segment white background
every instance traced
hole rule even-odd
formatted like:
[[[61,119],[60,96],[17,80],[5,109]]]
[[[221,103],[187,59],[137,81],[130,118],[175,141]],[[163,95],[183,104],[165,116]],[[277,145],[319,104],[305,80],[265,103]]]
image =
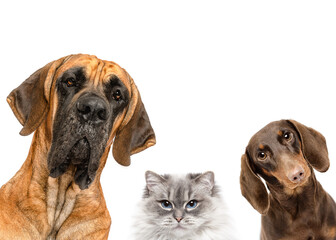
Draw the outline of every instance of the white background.
[[[240,158],[251,136],[270,121],[289,118],[294,119],[323,133],[327,140],[331,165],[329,172],[316,174],[323,187],[336,199],[336,117],[335,113],[336,41],[336,5],[334,1],[209,1],[157,1],[124,1],[2,1],[0,5],[0,65],[1,69],[0,106],[0,145],[1,149],[0,170],[0,185],[6,183],[20,167],[27,156],[32,136],[22,137],[18,134],[21,128],[6,102],[6,96],[32,73],[49,62],[72,53],[87,53],[95,55],[102,59],[115,61],[130,73],[138,87],[157,137],[157,145],[132,157],[131,167],[120,167],[110,155],[101,180],[109,211],[112,217],[110,239],[130,239],[133,218],[145,184],[144,171],[151,170],[161,173],[178,173],[214,171],[235,226],[240,235],[240,239],[259,239],[260,216],[241,195],[239,186]]]

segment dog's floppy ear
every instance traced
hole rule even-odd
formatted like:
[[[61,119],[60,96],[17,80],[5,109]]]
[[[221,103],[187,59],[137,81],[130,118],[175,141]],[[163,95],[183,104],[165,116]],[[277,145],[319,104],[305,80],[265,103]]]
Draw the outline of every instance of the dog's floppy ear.
[[[327,148],[326,141],[323,135],[317,131],[302,124],[294,120],[286,120],[292,124],[299,135],[301,141],[301,145],[302,151],[307,161],[312,165],[314,169],[318,170],[320,172],[324,172],[328,170],[330,164],[328,156],[328,152]]]
[[[130,103],[124,119],[116,133],[113,145],[113,156],[116,161],[120,164],[124,166],[130,166],[130,156],[134,154],[142,151],[151,146],[155,145],[156,141],[154,131],[150,123],[149,118],[146,111],[137,88],[128,74],[127,74],[131,81],[131,94],[132,94]]]
[[[7,101],[11,108],[18,121],[24,126],[20,132],[21,135],[25,136],[30,134],[36,130],[45,118],[49,110],[49,106],[47,100],[50,97],[45,95],[50,92],[50,89],[46,94],[45,88],[46,86],[50,87],[52,79],[58,67],[63,63],[64,57],[48,64],[35,72],[18,87],[11,92],[7,98]]]
[[[267,190],[266,190],[265,186],[258,175],[255,174],[250,165],[250,161],[247,151],[241,158],[241,166],[240,183],[242,195],[244,196],[253,207],[255,209],[261,214],[266,214],[269,208],[270,203]]]

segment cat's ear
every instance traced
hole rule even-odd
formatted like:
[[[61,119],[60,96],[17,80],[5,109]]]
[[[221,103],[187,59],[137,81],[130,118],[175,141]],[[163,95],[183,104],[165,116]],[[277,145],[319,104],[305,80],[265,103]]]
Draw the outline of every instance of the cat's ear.
[[[146,185],[148,190],[152,192],[154,192],[164,188],[165,185],[167,180],[163,178],[163,177],[159,175],[154,172],[150,171],[146,171],[145,175],[146,181]]]
[[[210,171],[209,171],[202,174],[195,179],[195,182],[201,186],[203,188],[204,188],[210,192],[211,192],[215,184],[214,177],[214,173]]]

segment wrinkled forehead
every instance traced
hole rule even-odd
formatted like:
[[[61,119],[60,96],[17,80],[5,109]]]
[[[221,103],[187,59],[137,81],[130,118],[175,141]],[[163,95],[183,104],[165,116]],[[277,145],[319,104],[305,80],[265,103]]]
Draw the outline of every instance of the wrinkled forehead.
[[[271,144],[278,141],[278,136],[282,135],[284,131],[293,130],[293,128],[288,122],[284,120],[280,120],[280,121],[271,122],[255,134],[250,140],[248,146],[248,148],[255,148],[261,145],[267,144]]]
[[[79,55],[73,55],[68,57],[60,67],[57,72],[56,79],[63,73],[69,69],[74,68],[82,68],[86,77],[88,81],[92,81],[95,85],[106,82],[110,80],[112,76],[117,76],[123,83],[130,92],[131,90],[131,80],[125,70],[124,70],[117,64],[113,62],[99,59],[95,56],[91,55],[77,54]]]

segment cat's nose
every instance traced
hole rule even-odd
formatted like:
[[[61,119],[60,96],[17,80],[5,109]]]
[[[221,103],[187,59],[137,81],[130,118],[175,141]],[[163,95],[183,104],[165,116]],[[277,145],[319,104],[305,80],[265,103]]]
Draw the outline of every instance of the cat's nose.
[[[176,217],[174,218],[178,221],[176,222],[179,222],[184,218],[182,217]]]

